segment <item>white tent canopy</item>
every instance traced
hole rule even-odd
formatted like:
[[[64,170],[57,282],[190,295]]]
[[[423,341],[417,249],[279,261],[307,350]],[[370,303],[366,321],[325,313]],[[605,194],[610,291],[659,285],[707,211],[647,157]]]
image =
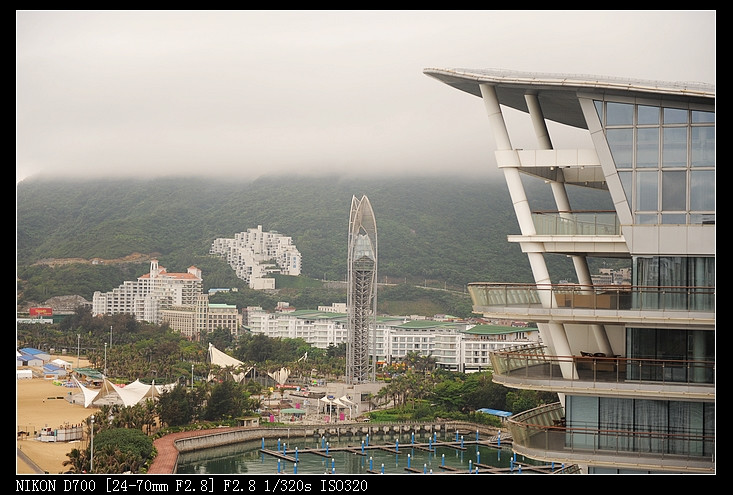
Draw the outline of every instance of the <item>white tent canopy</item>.
[[[326,405],[330,405],[331,409],[329,412],[329,417],[333,409],[334,404],[340,408],[349,409],[349,413],[350,419],[352,414],[352,406],[357,405],[349,399],[345,394],[344,396],[337,398],[330,399],[327,395],[319,399],[319,401],[324,403],[324,410]]]
[[[213,344],[209,343],[208,351],[208,355],[210,363],[223,367],[230,366],[238,367],[244,365],[244,363],[228,355],[214,347]]]
[[[243,367],[244,363],[228,355],[214,347],[213,344],[209,343],[208,352],[208,358],[210,363],[224,368],[231,366],[235,368]],[[252,368],[252,366],[245,371],[237,373],[231,373],[236,382],[240,382]],[[209,375],[209,380],[213,379],[213,375]]]
[[[290,374],[290,370],[284,367],[279,370],[274,372],[268,373],[268,375],[276,381],[279,385],[283,385],[286,381]]]
[[[65,369],[71,369],[72,365],[73,364],[69,362],[61,359],[54,359],[51,363]]]
[[[84,407],[88,407],[92,405],[98,406],[104,404],[117,404],[129,407],[148,399],[156,399],[164,391],[170,391],[175,387],[175,383],[161,386],[153,384],[149,385],[144,384],[138,380],[125,386],[118,386],[112,383],[105,376],[101,390],[93,390],[81,384],[75,376],[73,378],[77,385],[82,391],[84,398]]]

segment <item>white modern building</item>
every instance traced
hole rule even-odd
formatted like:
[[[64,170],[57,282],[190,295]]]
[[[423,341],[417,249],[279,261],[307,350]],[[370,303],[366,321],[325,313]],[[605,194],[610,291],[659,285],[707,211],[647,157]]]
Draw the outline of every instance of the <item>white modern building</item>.
[[[491,367],[489,351],[536,343],[540,340],[538,329],[533,327],[512,327],[486,324],[478,325],[464,321],[439,321],[423,318],[414,320],[399,316],[382,316],[377,318],[375,332],[375,351],[369,354],[375,356],[375,364],[386,364],[401,361],[408,353],[416,353],[422,356],[433,356],[437,366],[453,371],[470,372],[486,370]],[[252,333],[263,334],[271,338],[301,338],[310,345],[323,349],[348,342],[347,315],[327,310],[298,310],[286,313],[269,313],[258,307],[249,307],[247,311],[247,326]]]
[[[214,240],[209,253],[223,257],[235,272],[236,276],[246,282],[251,290],[275,289],[275,279],[269,276],[274,273],[296,276],[300,275],[302,258],[291,238],[275,232],[263,232],[261,224],[256,228],[251,228],[244,232],[235,234],[234,238],[218,238]]]
[[[508,420],[515,453],[539,460],[577,466],[585,473],[715,473],[716,440],[715,200],[716,196],[715,86],[697,83],[675,83],[568,74],[547,74],[510,71],[430,68],[423,73],[472,96],[485,108],[493,138],[495,161],[506,182],[520,231],[507,237],[526,253],[535,283],[476,282],[469,285],[474,311],[488,318],[515,318],[537,322],[542,344],[492,351],[493,380],[511,388],[556,391],[561,401],[513,416]],[[631,268],[631,284],[593,284],[587,264],[590,258],[625,259]],[[579,211],[572,208],[570,186],[592,188],[612,209],[605,211]],[[553,283],[545,262],[549,253],[571,258],[579,284]],[[528,179],[544,184],[556,200],[556,212],[536,211],[524,183]],[[588,145],[556,149],[553,139],[573,129]],[[536,145],[518,147],[510,137],[533,133]]]
[[[164,307],[176,305],[195,305],[198,297],[202,294],[202,277],[201,270],[193,266],[188,268],[187,273],[170,273],[155,260],[151,260],[149,273],[141,276],[135,281],[126,281],[117,288],[105,293],[98,291],[94,293],[92,305],[92,315],[133,314],[137,320],[158,324],[162,323],[162,316],[161,311]]]

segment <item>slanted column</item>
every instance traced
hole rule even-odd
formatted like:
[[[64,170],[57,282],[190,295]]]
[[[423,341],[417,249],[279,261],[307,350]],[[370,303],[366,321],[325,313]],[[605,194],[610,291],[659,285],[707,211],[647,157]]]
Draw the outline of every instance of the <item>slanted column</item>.
[[[534,235],[536,231],[532,220],[531,211],[521,179],[519,172],[520,162],[515,152],[515,158],[511,164],[503,163],[502,169],[507,184],[517,220],[519,224],[522,235]],[[493,133],[498,151],[509,151],[513,149],[494,87],[487,84],[479,84],[484,103]],[[552,284],[542,253],[536,252],[528,252],[527,254],[536,284],[541,285]],[[551,299],[551,291],[539,291],[539,295],[544,307],[550,307]]]
[[[538,100],[536,93],[525,94],[525,98],[538,142],[538,149],[553,149],[552,143],[547,128],[543,112]],[[550,184],[558,211],[563,212],[570,212],[571,208],[563,180],[562,169],[557,174],[559,180],[551,180]],[[572,259],[579,284],[590,289],[592,282],[586,256],[572,255]],[[605,328],[601,325],[592,324],[590,326],[600,351],[611,357],[613,353]]]
[[[536,233],[529,205],[519,172],[520,161],[516,152],[510,162],[506,153],[502,153],[502,168],[522,235],[532,235]],[[513,150],[507,129],[494,87],[487,84],[479,84],[484,103],[498,151],[504,152]],[[569,355],[569,345],[562,325],[552,322],[548,324],[538,324],[542,339],[554,353],[561,355]],[[540,286],[551,284],[551,280],[542,252],[527,252],[535,283]],[[539,290],[539,296],[544,308],[550,308],[552,304],[552,292],[547,290]],[[561,365],[563,375],[567,378],[573,378],[577,376],[572,362]]]

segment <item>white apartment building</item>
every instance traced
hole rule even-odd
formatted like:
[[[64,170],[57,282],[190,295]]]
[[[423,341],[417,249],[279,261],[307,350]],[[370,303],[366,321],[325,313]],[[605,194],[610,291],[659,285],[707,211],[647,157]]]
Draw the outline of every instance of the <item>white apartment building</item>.
[[[157,324],[162,322],[161,308],[175,305],[196,305],[197,298],[202,292],[202,277],[201,270],[193,266],[189,267],[186,273],[168,273],[154,258],[150,265],[150,272],[141,276],[135,281],[126,281],[117,288],[105,293],[98,291],[94,293],[92,305],[92,315],[133,314],[138,321],[145,321]]]
[[[209,253],[223,257],[235,272],[236,276],[246,282],[249,288],[259,290],[275,288],[275,278],[268,278],[269,274],[276,273],[296,276],[301,274],[301,255],[293,243],[292,238],[283,235],[276,232],[263,232],[262,226],[258,225],[257,229],[251,228],[244,232],[235,234],[234,238],[218,238],[214,240]]]

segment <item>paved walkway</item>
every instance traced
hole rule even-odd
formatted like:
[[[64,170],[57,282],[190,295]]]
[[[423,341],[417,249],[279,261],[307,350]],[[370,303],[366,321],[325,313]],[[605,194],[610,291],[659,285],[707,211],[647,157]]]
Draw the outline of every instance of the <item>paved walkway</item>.
[[[174,443],[180,439],[211,434],[213,430],[197,430],[195,431],[189,431],[173,433],[166,435],[155,440],[154,445],[158,452],[149,469],[147,474],[173,474],[179,453]],[[227,429],[217,428],[215,431],[219,432],[229,430]]]

